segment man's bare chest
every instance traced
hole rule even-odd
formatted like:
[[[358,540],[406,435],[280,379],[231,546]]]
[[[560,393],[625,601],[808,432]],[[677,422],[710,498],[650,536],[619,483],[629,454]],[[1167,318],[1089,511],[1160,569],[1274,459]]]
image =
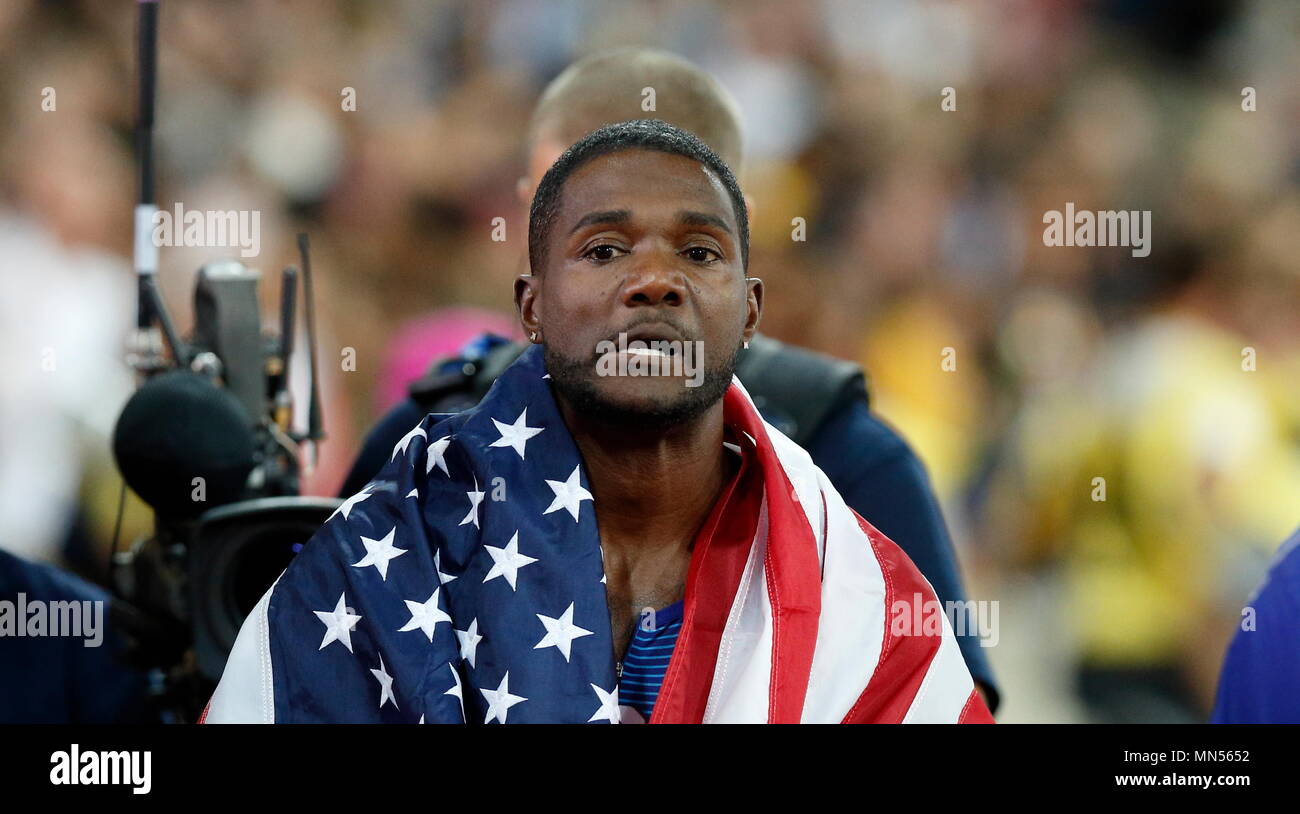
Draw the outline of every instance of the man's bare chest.
[[[679,563],[674,563],[650,575],[610,574],[607,570],[606,591],[615,656],[621,662],[638,625],[655,627],[654,612],[683,599],[686,572],[689,560],[684,559]]]

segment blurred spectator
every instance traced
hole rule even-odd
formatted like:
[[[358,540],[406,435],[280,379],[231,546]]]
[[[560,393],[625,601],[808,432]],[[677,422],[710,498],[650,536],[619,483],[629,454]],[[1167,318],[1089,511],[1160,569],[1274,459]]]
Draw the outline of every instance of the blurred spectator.
[[[29,562],[0,550],[0,601],[5,602],[5,635],[0,637],[0,708],[0,724],[31,723],[157,723],[158,715],[149,702],[147,673],[126,663],[126,642],[110,620],[108,594],[100,588],[48,565]],[[79,635],[16,635],[17,626],[36,625],[36,612],[23,612],[39,606],[40,619],[38,630],[76,629]]]

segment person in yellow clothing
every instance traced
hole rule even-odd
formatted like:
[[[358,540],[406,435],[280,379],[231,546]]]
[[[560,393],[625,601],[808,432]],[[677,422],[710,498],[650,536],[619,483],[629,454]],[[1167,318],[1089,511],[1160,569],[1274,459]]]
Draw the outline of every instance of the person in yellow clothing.
[[[1078,690],[1090,714],[1097,720],[1139,722],[1203,720],[1210,706],[1220,657],[1240,618],[1241,601],[1260,578],[1273,548],[1295,525],[1300,504],[1300,455],[1279,363],[1260,369],[1246,342],[1218,317],[1214,286],[1193,279],[1172,301],[1106,341],[1078,388],[1025,404],[995,483],[993,512],[1017,518],[1014,532],[1022,564],[1059,566],[1062,622],[1077,649]]]

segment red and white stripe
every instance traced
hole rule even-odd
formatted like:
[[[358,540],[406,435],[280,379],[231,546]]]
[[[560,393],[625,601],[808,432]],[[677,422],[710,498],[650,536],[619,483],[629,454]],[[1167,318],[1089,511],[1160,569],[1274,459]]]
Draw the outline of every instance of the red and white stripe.
[[[903,551],[848,507],[807,453],[762,419],[738,381],[726,394],[726,421],[753,438],[765,485],[752,545],[743,561],[731,551],[708,563],[714,552],[698,552],[689,575],[682,631],[651,722],[783,722],[858,723],[993,722],[976,689],[945,615],[941,635],[891,634],[890,611],[896,601],[935,603],[934,591]],[[718,611],[717,585],[737,585],[724,614]],[[708,634],[721,626],[721,636]]]

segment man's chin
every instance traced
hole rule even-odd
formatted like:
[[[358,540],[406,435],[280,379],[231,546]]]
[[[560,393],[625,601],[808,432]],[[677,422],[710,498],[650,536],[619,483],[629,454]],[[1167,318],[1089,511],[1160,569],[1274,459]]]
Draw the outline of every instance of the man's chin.
[[[665,427],[691,420],[706,411],[717,400],[707,401],[699,397],[705,394],[693,392],[697,388],[686,388],[681,380],[669,380],[654,382],[643,381],[632,383],[621,381],[611,384],[610,380],[596,378],[578,391],[585,394],[585,398],[574,398],[578,393],[569,392],[561,383],[556,382],[561,393],[577,411],[606,422],[646,425]]]
[[[666,427],[692,420],[705,412],[721,399],[732,377],[728,371],[717,371],[706,375],[697,383],[688,378],[667,376],[619,377],[597,376],[594,370],[548,357],[548,371],[557,392],[579,415],[606,423]]]
[[[596,377],[591,384],[598,398],[610,405],[626,411],[652,413],[672,410],[678,405],[691,400],[693,387],[687,387],[687,379],[666,377],[624,378],[612,378]]]

